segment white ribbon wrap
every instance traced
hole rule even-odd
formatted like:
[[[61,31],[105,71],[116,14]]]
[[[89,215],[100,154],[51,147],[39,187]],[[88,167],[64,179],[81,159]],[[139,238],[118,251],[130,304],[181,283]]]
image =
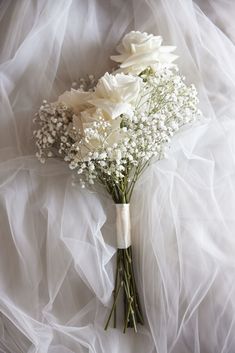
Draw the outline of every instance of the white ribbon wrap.
[[[131,244],[131,232],[130,215],[129,204],[116,204],[116,219],[117,239],[117,247],[120,249],[124,249],[128,248]]]

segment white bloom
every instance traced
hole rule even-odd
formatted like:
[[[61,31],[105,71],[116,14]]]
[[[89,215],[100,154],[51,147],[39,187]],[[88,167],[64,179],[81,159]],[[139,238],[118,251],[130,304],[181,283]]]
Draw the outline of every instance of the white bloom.
[[[175,50],[175,46],[162,46],[162,40],[161,36],[155,36],[152,34],[143,33],[138,31],[131,31],[130,33],[126,34],[122,40],[121,44],[117,47],[117,51],[121,54],[112,56],[111,55],[111,59],[116,62],[120,63],[120,68],[122,72],[127,73],[139,74],[148,67],[151,67],[153,71],[157,71],[159,64],[166,64],[170,65],[178,57],[171,52]]]
[[[129,76],[131,75],[119,74],[113,75],[105,72],[105,75],[99,79],[98,83],[95,90],[94,96],[88,102],[99,108],[105,112],[113,119],[117,118],[122,114],[133,115],[133,110],[140,92],[142,81],[139,77]]]
[[[74,113],[78,115],[80,112],[90,107],[91,106],[89,102],[89,100],[93,97],[93,93],[91,92],[85,92],[79,89],[78,90],[72,89],[70,90],[72,91],[66,91],[61,95],[59,96],[58,101],[64,103],[69,107],[73,109]]]
[[[72,127],[76,130],[77,134],[73,140],[82,142],[79,146],[78,156],[79,160],[86,160],[90,151],[92,154],[92,158],[96,159],[99,157],[101,159],[108,155],[104,152],[99,155],[96,151],[106,147],[111,146],[115,143],[119,143],[123,139],[124,133],[120,128],[121,120],[120,116],[118,119],[108,120],[106,118],[107,116],[98,107],[98,110],[94,107],[80,113],[79,117],[75,116],[74,115]],[[72,137],[72,134],[69,135]],[[79,139],[76,137],[79,136]]]

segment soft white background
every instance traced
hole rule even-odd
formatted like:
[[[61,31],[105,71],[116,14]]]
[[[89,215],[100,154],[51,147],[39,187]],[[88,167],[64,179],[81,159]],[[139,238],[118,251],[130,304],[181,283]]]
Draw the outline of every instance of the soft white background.
[[[0,5],[0,353],[7,353],[235,353],[235,46],[235,31],[234,27],[235,5],[233,0],[204,0],[193,2],[189,0],[21,0],[1,0]],[[115,208],[106,194],[91,192],[72,186],[71,172],[61,163],[53,160],[41,166],[34,156],[34,144],[32,140],[32,117],[39,107],[42,99],[53,100],[80,77],[92,73],[99,76],[111,67],[110,56],[123,35],[133,29],[161,34],[165,44],[177,45],[178,63],[183,74],[197,86],[204,118],[201,123],[180,133],[174,140],[168,159],[154,164],[137,184],[131,207],[133,230],[133,244],[138,283],[146,323],[137,334],[129,332],[123,336],[121,328],[104,332],[103,328],[111,302],[115,256]]]

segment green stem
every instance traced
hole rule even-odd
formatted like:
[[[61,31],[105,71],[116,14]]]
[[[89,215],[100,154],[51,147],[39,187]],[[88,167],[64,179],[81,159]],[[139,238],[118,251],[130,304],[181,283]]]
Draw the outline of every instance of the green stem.
[[[128,300],[128,311],[127,315],[125,319],[124,334],[126,329],[126,328],[129,322],[129,317],[131,313],[131,316],[133,325],[129,327],[134,327],[135,332],[137,332],[137,329],[135,315],[134,309],[132,307],[133,302],[133,298],[130,295],[129,286],[128,288],[128,283],[125,283],[124,281],[124,289],[126,296]]]
[[[123,282],[121,281],[120,280],[119,284],[115,299],[114,298],[114,302],[110,313],[106,324],[104,329],[107,330],[109,323],[111,319],[113,313],[115,309],[118,297],[120,290],[123,285]]]
[[[120,292],[121,287],[123,287],[124,313],[124,325],[123,332],[126,332],[127,327],[132,327],[137,333],[137,323],[143,324],[143,316],[142,316],[139,298],[137,291],[134,273],[131,247],[125,249],[117,249],[117,263],[115,283],[114,294],[114,301],[107,322],[105,326],[105,331],[108,328],[112,315],[114,315],[114,327],[116,327],[116,308],[118,299]]]
[[[138,314],[137,319],[138,322],[143,325],[144,323],[143,315],[141,311],[141,307],[139,297],[137,290],[137,288],[134,273],[133,261],[131,261],[130,266],[131,277],[133,280],[132,287],[134,296],[133,294],[134,302],[135,306],[135,310],[136,308]],[[130,258],[132,258],[132,250],[130,246],[129,249],[128,249],[130,253]]]
[[[115,302],[117,287],[119,272],[118,274],[119,262],[119,257],[117,253],[117,268],[115,278],[115,284],[113,294],[114,298],[114,302]],[[116,306],[115,304],[114,311],[114,328],[116,328]]]

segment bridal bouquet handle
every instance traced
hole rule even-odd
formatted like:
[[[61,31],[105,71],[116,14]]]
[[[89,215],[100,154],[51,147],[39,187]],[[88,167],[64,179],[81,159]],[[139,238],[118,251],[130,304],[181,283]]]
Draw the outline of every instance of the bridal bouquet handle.
[[[174,61],[177,57],[173,53],[175,47],[162,45],[162,37],[150,34],[133,31],[124,36],[121,43],[117,48],[118,54],[110,58],[119,64],[117,68],[112,74],[106,72],[97,82],[91,74],[87,79],[81,79],[79,88],[64,92],[56,102],[50,103],[44,101],[34,119],[36,127],[33,133],[38,151],[36,155],[43,164],[49,158],[58,158],[66,162],[78,177],[82,187],[88,186],[92,187],[95,182],[101,184],[111,197],[116,206],[117,261],[115,281],[113,295],[113,304],[104,329],[108,329],[112,317],[116,328],[116,313],[119,297],[123,294],[124,306],[124,322],[123,327],[124,333],[129,326],[137,330],[137,324],[144,324],[140,300],[135,279],[132,249],[130,207],[131,199],[136,183],[151,162],[164,158],[165,154],[165,149],[169,147],[171,139],[183,125],[191,124],[199,118],[201,114],[197,107],[198,100],[196,90],[193,85],[187,86]]]
[[[131,243],[131,225],[129,204],[116,204],[116,217],[117,239],[117,254],[116,269],[115,284],[113,294],[113,305],[104,329],[107,329],[112,316],[114,317],[114,327],[116,327],[116,307],[120,291],[122,290],[124,294],[124,333],[127,327],[133,327],[137,332],[137,323],[143,324],[144,322],[140,303],[135,280],[133,262]]]

